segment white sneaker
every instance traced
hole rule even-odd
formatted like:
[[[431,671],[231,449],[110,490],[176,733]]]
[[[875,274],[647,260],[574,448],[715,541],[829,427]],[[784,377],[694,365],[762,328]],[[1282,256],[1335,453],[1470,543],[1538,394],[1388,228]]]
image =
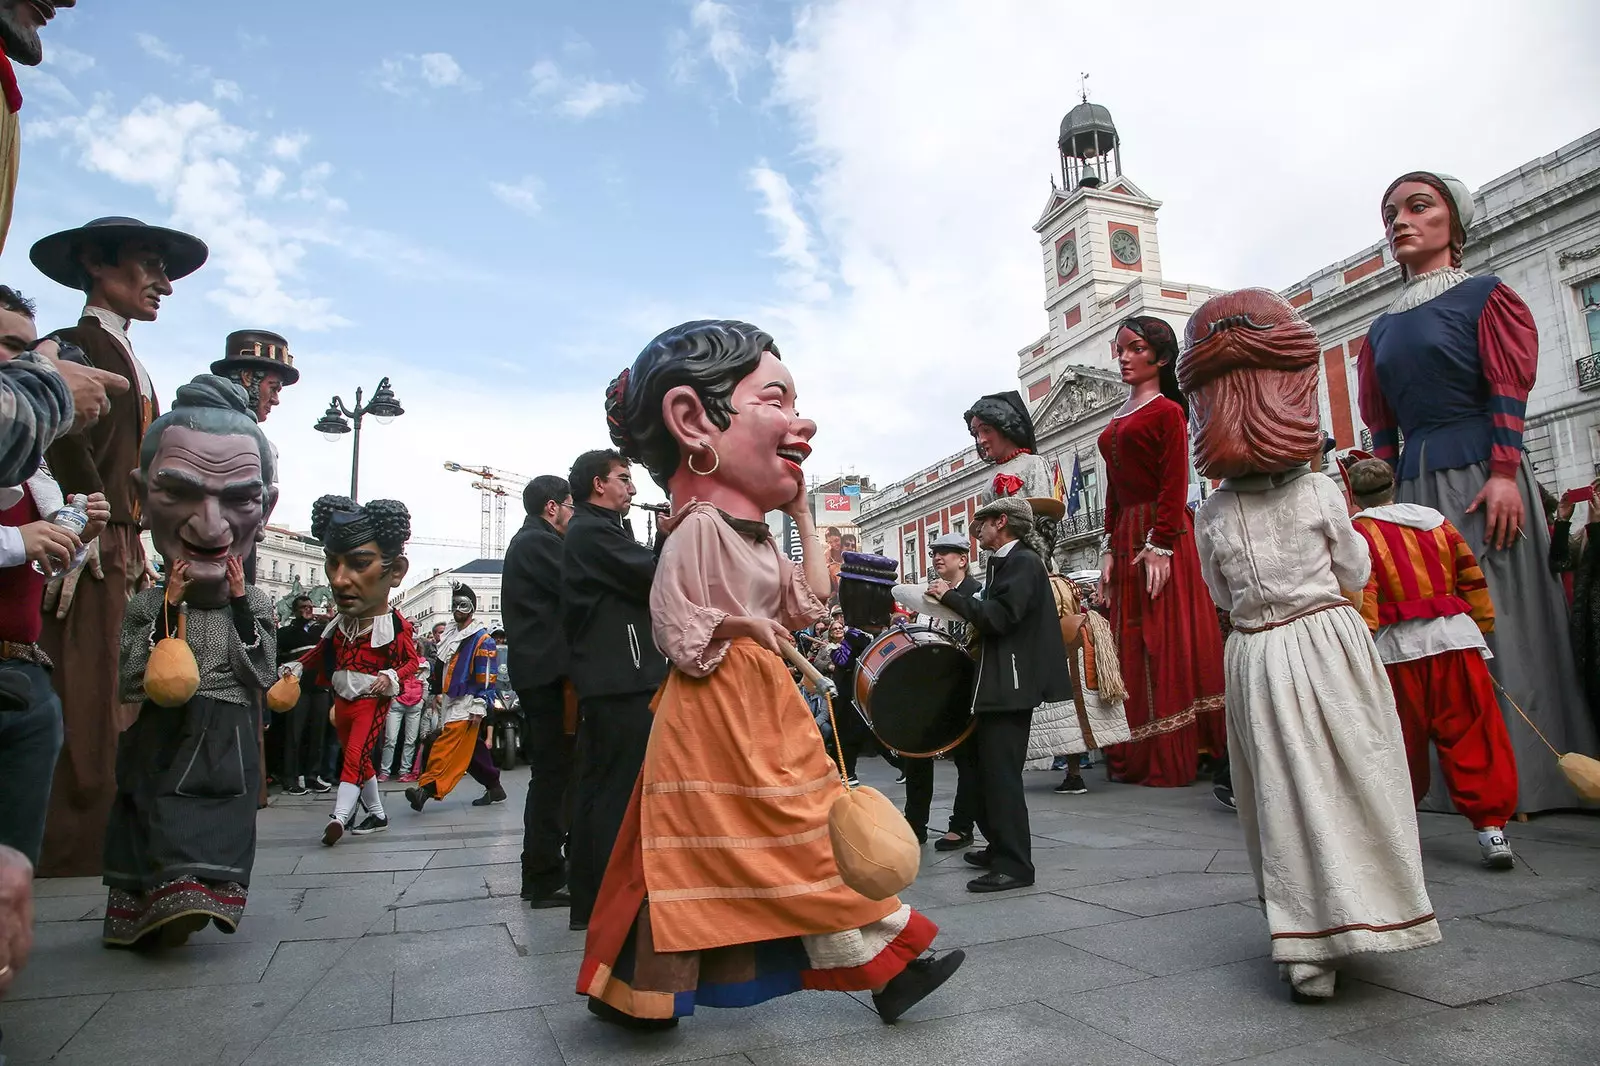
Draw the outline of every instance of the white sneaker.
[[[1515,862],[1514,854],[1501,827],[1487,827],[1477,832],[1477,837],[1483,864],[1489,868],[1499,870],[1513,869]]]

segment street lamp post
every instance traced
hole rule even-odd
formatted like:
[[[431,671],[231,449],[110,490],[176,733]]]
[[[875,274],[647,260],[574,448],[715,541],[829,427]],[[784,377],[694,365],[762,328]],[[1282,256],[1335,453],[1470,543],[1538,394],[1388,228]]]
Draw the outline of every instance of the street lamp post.
[[[329,441],[336,441],[340,435],[351,432],[353,423],[353,444],[350,498],[358,501],[359,451],[362,420],[369,413],[382,424],[387,424],[405,412],[391,389],[389,377],[383,377],[368,404],[362,405],[362,389],[357,387],[354,408],[347,408],[340,397],[334,395],[327,410],[314,427]]]

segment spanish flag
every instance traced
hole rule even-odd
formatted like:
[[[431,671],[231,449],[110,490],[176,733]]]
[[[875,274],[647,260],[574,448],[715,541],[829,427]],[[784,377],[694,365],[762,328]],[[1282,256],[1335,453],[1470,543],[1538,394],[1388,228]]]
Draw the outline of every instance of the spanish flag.
[[[1052,492],[1053,498],[1059,501],[1065,501],[1066,485],[1058,459],[1053,463],[1052,478]]]

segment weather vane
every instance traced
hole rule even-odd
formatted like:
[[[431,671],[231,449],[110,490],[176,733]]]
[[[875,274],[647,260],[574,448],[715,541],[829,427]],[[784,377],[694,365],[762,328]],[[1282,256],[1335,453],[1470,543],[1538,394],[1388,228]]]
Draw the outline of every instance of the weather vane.
[[[1087,84],[1090,74],[1084,71],[1080,76],[1080,92],[1082,103],[1088,103],[1088,95]]]

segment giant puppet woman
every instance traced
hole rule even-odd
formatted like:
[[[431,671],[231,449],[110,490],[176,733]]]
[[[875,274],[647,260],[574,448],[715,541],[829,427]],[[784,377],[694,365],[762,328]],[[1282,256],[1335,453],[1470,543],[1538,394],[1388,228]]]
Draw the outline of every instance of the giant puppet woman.
[[[843,886],[828,839],[828,812],[844,787],[778,650],[791,633],[828,616],[814,590],[827,588],[825,552],[808,507],[802,470],[816,426],[796,413],[796,387],[769,334],[738,321],[696,321],[677,326],[654,339],[607,390],[606,409],[612,440],[671,494],[673,513],[650,595],[654,639],[673,667],[657,696],[648,753],[593,911],[578,986],[594,1014],[633,1027],[663,1027],[703,1006],[745,1006],[801,989],[872,990],[879,1015],[890,1022],[944,981],[961,961],[959,952],[923,960],[937,927],[897,899],[871,900]],[[804,542],[804,564],[783,557],[764,519],[777,509],[793,517]]]
[[[1187,403],[1174,377],[1179,348],[1171,326],[1152,316],[1134,316],[1122,321],[1113,341],[1122,379],[1133,391],[1097,441],[1106,470],[1105,542],[1101,560],[1100,596],[1109,602],[1126,692],[1125,710],[1133,741],[1106,748],[1108,771],[1114,780],[1157,787],[1183,787],[1193,782],[1201,752],[1220,759],[1226,746],[1222,712],[1222,651],[1215,610],[1199,573],[1188,501],[1189,474]]]
[[[1380,205],[1391,252],[1402,269],[1403,289],[1388,310],[1373,322],[1358,354],[1359,405],[1377,456],[1396,466],[1398,501],[1428,505],[1442,512],[1466,538],[1484,573],[1496,614],[1495,632],[1487,635],[1494,678],[1560,751],[1595,751],[1596,727],[1577,680],[1562,589],[1546,569],[1549,541],[1532,468],[1522,445],[1525,409],[1537,368],[1538,330],[1525,303],[1494,275],[1472,276],[1461,268],[1466,231],[1473,218],[1472,196],[1460,180],[1438,173],[1412,172],[1393,181]],[[1531,727],[1501,700],[1519,769],[1518,810],[1528,812],[1574,805],[1573,792]],[[1448,810],[1449,799],[1436,787],[1425,807]]]
[[[103,937],[113,946],[180,943],[209,922],[231,934],[242,919],[254,856],[260,767],[257,718],[260,694],[274,679],[276,617],[270,596],[245,583],[243,558],[253,550],[276,498],[272,450],[248,410],[245,390],[221,377],[204,374],[178,389],[174,406],[150,425],[141,445],[136,485],[142,520],[165,564],[166,584],[134,594],[121,620],[120,698],[140,706],[136,721],[118,738],[116,790],[105,836],[103,879],[109,890]],[[198,670],[198,688],[179,706],[158,705],[145,691],[148,666],[158,642],[179,636],[179,619]]]

